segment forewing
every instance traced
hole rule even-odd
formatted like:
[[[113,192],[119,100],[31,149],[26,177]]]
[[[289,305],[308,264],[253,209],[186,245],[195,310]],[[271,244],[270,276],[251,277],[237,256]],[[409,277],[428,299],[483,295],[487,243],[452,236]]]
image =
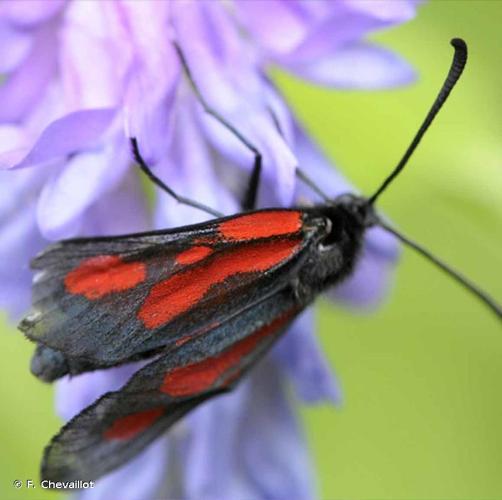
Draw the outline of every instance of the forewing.
[[[51,442],[46,449],[42,466],[42,478],[56,481],[93,480],[121,465],[136,455],[189,411],[206,400],[233,388],[246,372],[263,356],[300,310],[295,303],[295,298],[292,293],[284,291],[266,300],[230,321],[225,325],[167,352],[134,375],[125,387],[119,391],[108,393],[69,422]]]
[[[68,360],[68,366],[79,366],[86,370],[114,365],[151,355],[170,345],[175,345],[226,322],[231,317],[287,286],[310,246],[325,232],[323,219],[314,219],[297,210],[264,210],[170,231],[111,238],[69,240],[53,247],[32,262],[38,272],[34,281],[33,312],[19,325],[29,338],[58,351]]]

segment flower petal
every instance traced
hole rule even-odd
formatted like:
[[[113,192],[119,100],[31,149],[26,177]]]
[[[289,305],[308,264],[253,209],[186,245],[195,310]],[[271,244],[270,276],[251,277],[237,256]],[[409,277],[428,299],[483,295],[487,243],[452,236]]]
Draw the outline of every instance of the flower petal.
[[[200,408],[188,417],[189,432],[185,460],[186,499],[231,500],[238,498],[262,498],[307,500],[315,497],[311,466],[303,435],[288,400],[277,367],[265,359],[251,374],[251,378],[242,383],[232,394],[223,396]]]
[[[295,180],[295,171],[297,160],[281,135],[271,123],[269,118],[265,118],[261,113],[255,113],[243,105],[238,119],[233,120],[232,123],[238,123],[237,128],[241,134],[253,143],[262,154],[262,180],[259,196],[259,206],[263,207],[272,206],[291,206],[293,199]],[[253,164],[254,156],[233,134],[209,117],[203,116],[202,121],[205,132],[215,149],[232,163],[246,169],[247,175],[242,178],[242,187],[246,187]]]
[[[129,66],[132,62],[131,45],[117,38],[121,25],[121,8],[114,2],[71,2],[65,13],[65,21],[60,30],[60,50],[59,55],[60,77],[64,91],[65,108],[69,110],[112,107],[120,105]]]
[[[372,228],[368,232],[362,254],[352,275],[345,281],[327,292],[328,296],[334,300],[338,300],[350,306],[372,308],[377,307],[388,294],[393,282],[393,272],[395,267],[398,247],[397,242],[379,228]]]
[[[324,401],[336,404],[340,402],[340,389],[320,346],[315,336],[315,324],[313,308],[308,308],[293,324],[276,346],[272,352],[273,357],[284,370],[293,383],[297,396],[307,403],[316,403]]]
[[[169,186],[182,196],[199,201],[212,208],[228,214],[238,211],[238,205],[231,195],[222,185],[213,167],[213,158],[207,144],[201,134],[192,109],[195,104],[191,97],[181,102],[176,114],[176,121],[171,146],[165,157],[155,168],[155,172],[163,179],[168,179]],[[193,223],[208,219],[208,214],[194,208],[179,203],[166,193],[158,191],[155,225],[160,228]],[[202,182],[193,182],[198,178]]]
[[[31,33],[21,30],[16,29],[0,18],[0,39],[2,42],[0,45],[0,74],[5,74],[14,70],[28,54],[32,46],[32,37]]]
[[[85,373],[74,377],[67,376],[59,380],[56,387],[56,409],[59,415],[65,420],[69,420],[97,399],[106,392],[118,390],[138,368],[138,363],[114,368]]]
[[[26,202],[24,206],[16,208],[16,217],[10,217],[10,211],[6,211],[1,214],[0,239],[3,243],[0,247],[0,307],[7,309],[14,321],[28,309],[31,298],[31,291],[32,273],[29,267],[29,261],[43,248],[44,242],[37,228],[33,202]]]
[[[246,482],[245,471],[240,470],[241,455],[240,436],[240,426],[245,402],[250,390],[249,383],[245,382],[232,393],[212,401],[197,409],[187,417],[188,435],[185,442],[184,465],[184,472],[185,498],[196,500],[229,500],[239,498],[255,498],[256,496],[251,485]]]
[[[276,366],[265,361],[255,372],[252,382],[252,391],[243,412],[241,434],[245,438],[241,441],[244,465],[257,491],[256,498],[265,498],[303,500],[317,498],[313,472],[304,436],[282,382]]]
[[[45,243],[37,227],[35,214],[36,198],[34,194],[39,190],[43,179],[39,172],[26,170],[11,172],[0,171],[0,239],[1,243],[0,248],[0,307],[5,307],[13,319],[17,320],[21,314],[27,310],[31,297],[31,291],[32,273],[29,267],[30,260],[41,250]]]
[[[28,28],[47,21],[58,13],[64,6],[67,0],[53,0],[46,2],[37,1],[35,2],[9,2],[2,2],[0,11],[0,15],[13,24],[24,28]]]
[[[123,143],[116,144],[112,143],[106,149],[93,152],[79,154],[72,159],[60,170],[54,173],[45,184],[38,200],[37,215],[39,226],[43,235],[49,239],[58,239],[76,235],[79,231],[78,219],[83,215],[84,211],[104,193],[109,191],[118,185],[121,178],[130,164],[128,150],[123,147]]]
[[[271,57],[280,64],[289,62],[306,64],[335,55],[336,51],[347,44],[356,42],[369,33],[413,18],[418,2],[413,0],[408,1],[382,0],[370,1],[362,0],[349,0],[337,2],[312,2],[301,0],[255,0],[251,2],[236,2],[236,9],[237,18],[254,37],[254,42]],[[277,18],[282,21],[277,24]]]
[[[305,132],[298,123],[294,122],[294,137],[295,151],[298,158],[300,167],[323,191],[328,197],[333,198],[343,193],[354,192],[354,189],[335,167],[325,156]],[[299,180],[296,185],[296,202],[302,204],[312,204],[312,199],[316,202],[321,202],[325,201],[317,195],[318,194],[303,182]]]
[[[66,157],[96,144],[111,124],[116,112],[113,108],[84,110],[71,113],[51,122],[40,136],[28,154],[21,160],[15,164],[2,165],[2,168],[21,168],[43,164]]]
[[[148,212],[145,196],[138,179],[137,172],[131,170],[115,188],[96,200],[85,213],[80,225],[79,236],[96,236],[101,235],[110,236],[144,231],[152,227],[151,218]]]
[[[374,89],[394,87],[410,83],[415,79],[415,73],[409,64],[400,57],[387,49],[366,43],[359,42],[349,45],[334,53],[318,59],[300,62],[289,61],[286,66],[296,74],[317,84],[345,89]]]
[[[29,150],[29,139],[24,127],[17,125],[9,125],[5,124],[0,126],[0,152],[0,170],[5,170],[10,166],[17,164],[24,158]]]
[[[402,0],[398,1],[392,0],[345,0],[345,3],[352,9],[372,16],[384,22],[401,23],[410,20],[415,16],[416,8],[423,0]]]
[[[133,57],[133,63],[126,78],[126,90],[124,100],[126,131],[127,135],[138,139],[142,153],[150,162],[156,163],[165,156],[172,136],[172,124],[175,113],[173,106],[178,88],[181,81],[181,66],[171,40],[170,18],[171,2],[127,2],[122,4],[118,16],[122,21],[122,29],[118,39],[122,46],[130,47]]]
[[[234,3],[239,21],[253,34],[258,44],[270,51],[277,53],[286,53],[295,49],[304,39],[310,28],[311,19],[301,7],[303,6],[296,1],[268,0],[255,0],[251,1],[239,1]]]
[[[23,60],[0,86],[0,122],[18,122],[24,119],[34,108],[47,90],[48,84],[57,68],[57,35],[54,26],[50,25],[43,27],[34,34],[29,52]]]
[[[113,497],[128,500],[148,500],[156,496],[164,479],[167,462],[167,451],[165,439],[160,439],[131,461],[117,470],[98,480],[94,488],[81,492],[78,497],[79,500],[102,500]],[[141,365],[136,363],[130,365],[87,373],[74,377],[65,377],[57,383],[56,392],[56,405],[58,413],[67,421],[72,418],[106,392],[118,390]],[[141,481],[136,480],[141,476]]]
[[[166,439],[159,439],[132,460],[113,472],[97,480],[94,487],[80,492],[75,500],[107,500],[114,498],[122,500],[150,500],[159,498],[159,492],[164,481],[168,465]]]
[[[215,2],[188,3],[175,3],[174,22],[176,34],[200,91],[209,104],[238,130],[263,153],[263,166],[264,178],[268,180],[267,184],[273,187],[274,204],[290,205],[292,200],[296,159],[278,131],[267,107],[267,93],[264,89],[265,82],[262,77],[256,70],[255,56],[248,51],[221,6]],[[217,148],[224,154],[234,158],[239,157],[252,166],[252,154],[211,117],[206,117],[207,132]],[[190,35],[197,32],[197,37]]]

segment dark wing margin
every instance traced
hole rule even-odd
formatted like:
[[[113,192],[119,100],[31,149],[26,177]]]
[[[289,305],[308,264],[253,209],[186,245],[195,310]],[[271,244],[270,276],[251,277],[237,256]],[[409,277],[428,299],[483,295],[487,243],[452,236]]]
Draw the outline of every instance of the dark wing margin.
[[[205,401],[232,389],[252,366],[266,353],[301,309],[295,303],[294,293],[283,291],[234,318],[226,325],[215,329],[208,334],[168,351],[135,374],[121,390],[108,393],[67,423],[46,448],[41,471],[42,478],[56,481],[93,480],[118,467],[135,456],[188,412]]]
[[[64,365],[72,373],[104,368],[147,357],[225,323],[227,319],[287,286],[310,246],[326,233],[326,224],[322,218],[311,218],[305,223],[306,214],[298,210],[271,209],[226,218],[168,231],[105,238],[69,240],[53,246],[34,260],[33,267],[38,270],[33,287],[33,311],[20,323],[20,328],[31,340],[60,353],[33,361],[64,359],[59,366],[42,367],[39,372],[59,377]]]

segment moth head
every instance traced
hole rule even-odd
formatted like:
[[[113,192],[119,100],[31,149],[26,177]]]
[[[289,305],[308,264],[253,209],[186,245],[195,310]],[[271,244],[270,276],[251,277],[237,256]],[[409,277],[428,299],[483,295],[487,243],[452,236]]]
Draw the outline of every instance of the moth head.
[[[377,219],[373,205],[369,203],[368,199],[358,195],[350,193],[345,193],[335,198],[332,205],[345,216],[350,219],[352,223],[363,229],[365,229],[373,226],[377,223]]]
[[[333,245],[340,247],[355,245],[359,247],[365,230],[375,224],[377,220],[373,206],[369,204],[367,199],[354,194],[347,193],[337,197],[331,202],[315,208],[326,218],[328,223],[326,231],[326,235],[320,243],[321,250],[326,251]]]
[[[463,40],[456,38],[450,41],[455,50],[454,57],[447,76],[434,102],[416,134],[402,157],[396,166],[371,196],[365,198],[351,194],[341,195],[331,202],[314,183],[303,175],[299,176],[328,202],[330,208],[326,210],[325,214],[330,220],[332,227],[328,236],[322,244],[334,243],[351,237],[355,240],[364,233],[365,229],[372,226],[377,226],[393,235],[403,243],[422,255],[465,288],[496,314],[498,318],[502,320],[502,307],[488,294],[478,286],[423,247],[405,236],[388,224],[378,216],[373,208],[379,198],[395,180],[403,170],[437,114],[444,104],[461,75],[467,60],[467,46]]]

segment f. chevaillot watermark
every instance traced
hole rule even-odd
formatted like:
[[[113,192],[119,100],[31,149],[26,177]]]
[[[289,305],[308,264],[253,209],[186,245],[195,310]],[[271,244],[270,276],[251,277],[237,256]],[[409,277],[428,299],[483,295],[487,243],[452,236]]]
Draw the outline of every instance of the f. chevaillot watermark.
[[[75,481],[54,481],[45,479],[39,482],[35,482],[35,481],[31,479],[21,480],[17,479],[13,481],[13,485],[16,489],[20,489],[24,487],[28,489],[33,489],[39,486],[44,489],[68,490],[79,489],[92,489],[95,485],[95,481],[73,480]]]

